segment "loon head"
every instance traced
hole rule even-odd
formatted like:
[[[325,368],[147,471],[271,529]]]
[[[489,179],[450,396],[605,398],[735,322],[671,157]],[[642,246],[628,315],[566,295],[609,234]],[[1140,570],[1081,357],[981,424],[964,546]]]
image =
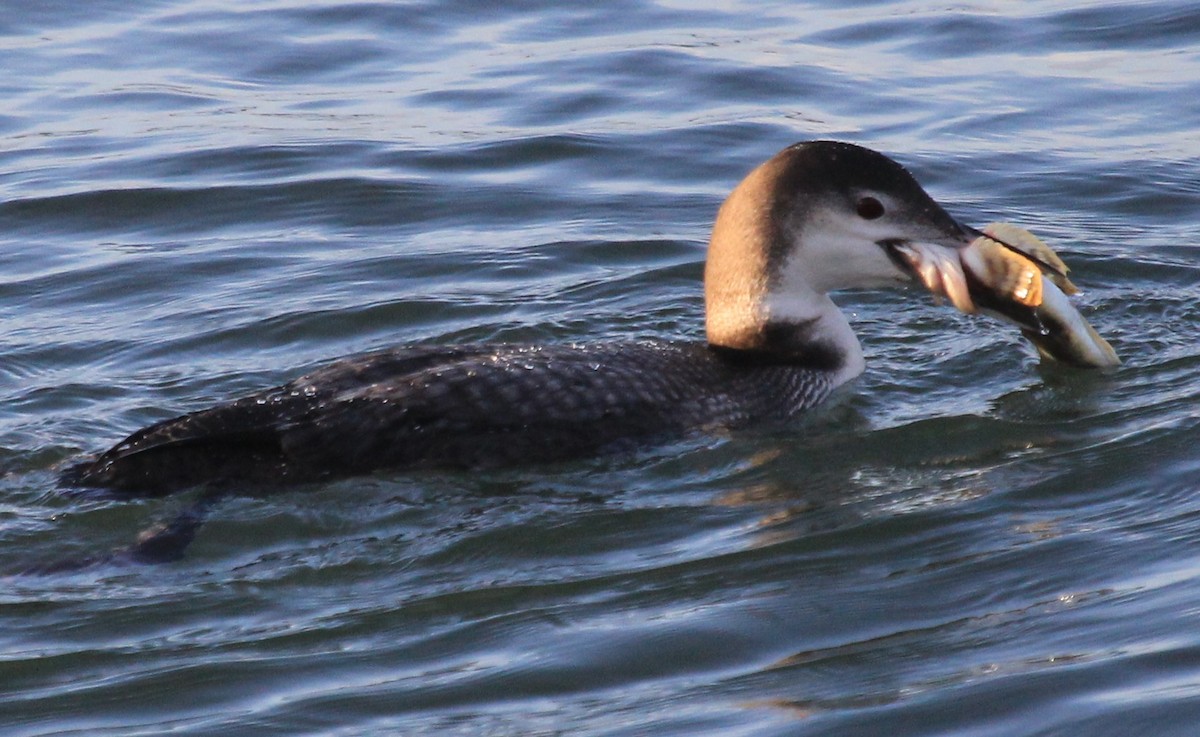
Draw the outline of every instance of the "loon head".
[[[856,145],[829,141],[813,141],[791,145],[751,172],[724,201],[714,225],[705,268],[706,327],[709,344],[723,348],[809,357],[839,370],[848,378],[862,371],[862,351],[844,316],[827,296],[828,291],[909,283],[914,279],[914,265],[899,253],[911,243],[953,249],[966,247],[979,232],[956,222],[900,164],[877,152]]]

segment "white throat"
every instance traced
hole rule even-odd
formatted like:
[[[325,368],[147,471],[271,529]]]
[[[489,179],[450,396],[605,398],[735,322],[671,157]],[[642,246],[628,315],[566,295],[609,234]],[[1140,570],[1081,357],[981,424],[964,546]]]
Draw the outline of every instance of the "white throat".
[[[761,309],[767,325],[794,326],[805,343],[820,351],[833,353],[842,359],[833,376],[835,384],[841,384],[858,376],[865,370],[865,359],[861,345],[847,317],[827,294],[817,291],[807,284],[788,283],[786,279],[782,283],[769,290],[762,302]]]

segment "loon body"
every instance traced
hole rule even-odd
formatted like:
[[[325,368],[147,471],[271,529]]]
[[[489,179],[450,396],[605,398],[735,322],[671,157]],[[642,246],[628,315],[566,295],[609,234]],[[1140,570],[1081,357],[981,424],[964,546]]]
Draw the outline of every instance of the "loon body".
[[[492,466],[567,459],[706,428],[727,428],[787,419],[815,405],[864,370],[863,351],[846,318],[827,295],[832,290],[911,283],[918,266],[899,252],[911,243],[956,250],[966,247],[978,232],[953,220],[898,163],[877,152],[846,143],[815,141],[792,145],[752,171],[722,204],[713,229],[705,267],[706,343],[650,342],[535,346],[489,345],[401,348],[344,359],[279,387],[143,428],[91,461],[72,468],[64,476],[70,484],[152,496],[207,482],[285,484],[399,468]]]
[[[698,343],[643,342],[540,346],[483,345],[452,348],[404,348],[349,358],[271,390],[155,424],[134,434],[82,469],[78,483],[153,496],[209,480],[236,480],[257,484],[296,483],[387,468],[471,468],[554,461],[631,447],[650,437],[679,435],[700,427],[734,427],[753,421],[783,420],[823,400],[836,385],[825,367],[751,360]]]

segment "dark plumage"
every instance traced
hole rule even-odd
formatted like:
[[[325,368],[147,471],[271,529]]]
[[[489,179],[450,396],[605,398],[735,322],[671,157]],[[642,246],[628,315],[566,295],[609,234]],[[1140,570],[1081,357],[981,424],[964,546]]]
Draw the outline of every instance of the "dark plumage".
[[[823,400],[833,387],[824,366],[810,367],[798,355],[785,362],[712,348],[700,343],[639,342],[590,345],[415,347],[373,353],[337,362],[284,385],[225,404],[160,422],[137,432],[91,462],[75,467],[66,476],[73,485],[103,487],[137,495],[156,495],[210,480],[276,485],[363,473],[385,468],[444,467],[467,468],[562,460],[637,444],[655,436],[678,435],[703,426],[735,427],[750,421],[783,420]]]

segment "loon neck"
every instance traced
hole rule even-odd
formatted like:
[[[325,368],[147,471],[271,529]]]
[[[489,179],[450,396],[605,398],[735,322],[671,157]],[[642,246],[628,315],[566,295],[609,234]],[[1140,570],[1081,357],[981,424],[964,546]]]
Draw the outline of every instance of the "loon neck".
[[[734,352],[773,363],[787,363],[827,372],[835,386],[857,377],[866,368],[862,347],[846,316],[827,295],[814,292],[805,299],[798,299],[794,293],[784,297],[767,297],[754,306],[749,319],[735,319],[730,312],[709,320],[708,343],[726,353]]]
[[[844,383],[861,373],[865,366],[862,348],[846,317],[824,292],[812,286],[803,269],[783,268],[789,257],[801,256],[790,242],[781,215],[795,203],[786,199],[779,185],[788,161],[778,155],[753,171],[736,187],[720,209],[712,233],[705,265],[706,332],[709,344],[719,349],[769,357],[774,361],[808,365],[830,372],[835,383]]]

